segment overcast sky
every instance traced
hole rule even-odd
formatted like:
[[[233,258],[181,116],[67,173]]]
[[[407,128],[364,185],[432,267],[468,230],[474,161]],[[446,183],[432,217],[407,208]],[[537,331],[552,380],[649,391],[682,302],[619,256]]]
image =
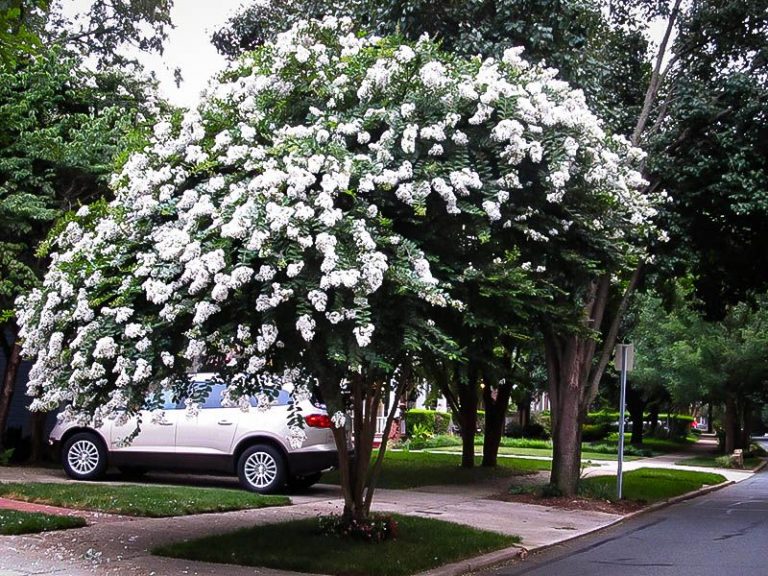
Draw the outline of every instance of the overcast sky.
[[[210,41],[211,33],[217,29],[248,0],[175,0],[171,15],[175,28],[170,31],[163,55],[140,55],[140,59],[148,69],[154,71],[160,81],[161,94],[176,105],[190,106],[197,102],[199,93],[206,85],[211,76],[225,66],[226,62],[217,52]],[[60,0],[62,7],[69,13],[85,11],[91,6],[93,0]],[[173,71],[176,67],[181,69],[184,81],[179,89],[175,85]]]

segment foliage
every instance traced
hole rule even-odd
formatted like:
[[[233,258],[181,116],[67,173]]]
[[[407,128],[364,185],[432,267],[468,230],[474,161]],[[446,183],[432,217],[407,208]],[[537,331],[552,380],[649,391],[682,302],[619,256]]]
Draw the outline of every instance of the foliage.
[[[706,485],[714,485],[724,482],[725,478],[720,474],[678,470],[643,468],[627,472],[623,475],[623,499],[650,504],[694,491]],[[616,500],[616,476],[593,476],[582,480],[580,490],[583,495],[601,499]]]
[[[615,6],[610,13],[603,12],[599,3],[567,0],[555,3],[545,0],[500,0],[470,3],[454,0],[440,2],[391,0],[386,2],[368,0],[343,2],[294,0],[280,3],[251,3],[230,19],[224,27],[213,34],[213,43],[222,54],[233,58],[264,43],[299,19],[326,15],[349,16],[365,28],[381,35],[396,33],[415,41],[424,34],[439,41],[445,50],[464,56],[500,57],[507,48],[523,46],[533,62],[544,62],[558,69],[562,78],[585,91],[588,101],[615,128],[625,132],[630,131],[643,97],[643,83],[637,81],[648,73],[645,61],[646,43],[637,20],[631,22],[623,6]]]
[[[527,64],[513,48],[499,60],[462,59],[445,54],[433,42],[356,36],[349,21],[329,18],[298,25],[226,71],[199,109],[158,123],[148,147],[129,158],[116,178],[116,200],[107,207],[83,208],[56,239],[54,260],[43,287],[19,303],[26,354],[36,358],[29,385],[34,409],[52,409],[67,400],[66,417],[127,417],[142,408],[147,394],[168,388],[183,396],[188,369],[200,359],[215,366],[230,385],[227,400],[236,403],[248,393],[272,391],[290,381],[296,394],[306,394],[306,383],[317,383],[334,418],[334,436],[342,453],[346,449],[345,411],[351,406],[361,422],[365,396],[375,407],[386,385],[404,383],[411,365],[424,356],[460,357],[453,335],[439,316],[444,309],[471,315],[473,302],[460,299],[470,286],[497,288],[520,278],[549,285],[567,267],[585,271],[622,266],[639,241],[652,231],[653,200],[637,192],[643,181],[631,165],[643,155],[622,138],[608,135],[585,104],[582,93],[553,78],[556,72]],[[303,437],[296,414],[290,440],[298,445]],[[359,439],[356,450],[371,449]],[[357,401],[346,404],[350,389]]]
[[[369,542],[356,539],[340,539],[335,535],[326,535],[319,532],[316,519],[312,518],[254,527],[239,531],[171,545],[153,550],[153,553],[177,558],[272,568],[280,570],[350,576],[407,576],[430,568],[507,547],[521,540],[517,537],[479,530],[456,524],[426,518],[392,515],[398,526],[398,538],[379,543],[373,551]]]
[[[451,414],[432,410],[420,409],[410,409],[405,412],[405,417],[407,429],[412,435],[415,431],[415,427],[420,426],[428,433],[434,435],[440,435],[447,434],[451,423]]]
[[[33,54],[41,47],[41,41],[29,21],[34,19],[34,13],[47,7],[47,0],[3,0],[0,4],[0,68],[13,69],[20,61]]]
[[[526,426],[520,427],[517,423],[513,422],[507,425],[505,431],[505,435],[509,437],[522,438],[526,438],[546,440],[550,439],[550,434],[544,425],[538,422],[529,422]]]
[[[8,466],[13,456],[15,449],[10,448],[8,449],[0,450],[0,466]]]
[[[7,498],[56,506],[132,516],[153,517],[163,517],[278,506],[289,504],[291,500],[282,496],[266,496],[234,490],[190,487],[83,484],[41,483],[1,483],[0,495]]]
[[[82,527],[86,525],[86,521],[82,517],[72,516],[53,515],[34,512],[26,512],[7,509],[0,509],[0,535],[13,535],[35,533]]]
[[[602,440],[607,437],[610,432],[611,428],[608,424],[583,424],[581,436],[584,442],[596,442]]]
[[[722,319],[729,307],[768,287],[768,268],[765,251],[768,210],[765,187],[768,159],[762,144],[768,135],[765,121],[768,103],[768,60],[766,56],[766,39],[768,35],[768,3],[764,0],[706,0],[690,3],[680,18],[673,52],[658,107],[658,125],[663,129],[648,140],[653,152],[649,159],[649,168],[658,184],[668,190],[672,199],[663,215],[672,240],[659,255],[660,267],[676,276],[691,273],[697,297],[708,319]]]
[[[56,49],[44,53],[27,65],[14,70],[0,71],[0,213],[0,311],[7,316],[16,297],[25,293],[38,283],[45,263],[36,252],[39,244],[46,236],[56,218],[84,203],[93,202],[108,193],[108,177],[112,170],[112,158],[123,148],[141,120],[140,110],[153,106],[146,94],[132,94],[122,87],[122,76],[112,73],[94,73],[83,69],[77,59],[66,57]]]

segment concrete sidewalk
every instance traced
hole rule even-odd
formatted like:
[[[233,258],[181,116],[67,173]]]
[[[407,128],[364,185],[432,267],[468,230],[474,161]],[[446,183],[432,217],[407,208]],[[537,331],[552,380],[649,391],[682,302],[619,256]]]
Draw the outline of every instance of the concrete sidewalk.
[[[86,528],[24,536],[0,536],[0,576],[24,576],[46,574],[75,576],[88,575],[140,576],[190,575],[206,576],[291,575],[295,573],[276,570],[194,562],[152,556],[150,550],[156,546],[290,519],[311,517],[340,512],[342,507],[339,487],[319,484],[305,494],[292,496],[292,506],[159,519],[129,518],[106,515],[91,515]],[[450,521],[522,537],[522,545],[529,549],[552,545],[596,530],[621,520],[622,516],[599,512],[574,510],[502,501],[494,499],[506,487],[496,484],[462,486],[435,486],[404,490],[377,489],[373,509]],[[28,468],[0,468],[0,482],[69,482],[60,470]],[[235,480],[209,477],[179,477],[181,482],[235,487]],[[634,467],[674,467],[674,456],[644,459],[629,463]],[[729,478],[737,481],[751,476],[749,472],[721,471]],[[429,574],[457,574],[455,569],[435,570]],[[611,473],[608,466],[594,469],[595,473]],[[173,475],[157,478],[173,484]],[[539,481],[545,482],[547,474],[540,473]]]

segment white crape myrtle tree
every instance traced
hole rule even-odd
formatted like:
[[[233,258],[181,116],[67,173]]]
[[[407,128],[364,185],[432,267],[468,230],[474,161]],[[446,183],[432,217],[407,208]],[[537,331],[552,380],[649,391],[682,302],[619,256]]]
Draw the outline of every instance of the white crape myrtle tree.
[[[508,51],[502,61],[453,58],[426,38],[416,43],[356,35],[349,20],[330,18],[298,24],[221,75],[197,109],[157,124],[144,149],[131,155],[114,179],[115,201],[81,209],[56,240],[50,269],[42,286],[18,303],[26,356],[36,358],[28,386],[36,410],[66,406],[63,417],[83,419],[128,418],[170,388],[195,411],[197,399],[184,376],[199,361],[215,366],[228,387],[226,400],[247,410],[247,395],[273,396],[280,385],[292,384],[294,396],[316,388],[328,406],[338,449],[347,521],[368,517],[378,464],[369,467],[378,404],[392,389],[401,396],[422,354],[460,356],[452,338],[432,317],[442,310],[471,313],[456,296],[473,264],[461,260],[467,253],[482,254],[482,267],[526,266],[527,261],[509,258],[545,235],[598,235],[591,223],[597,217],[610,224],[611,258],[627,249],[653,210],[636,192],[639,178],[627,164],[632,151],[625,142],[607,137],[577,91],[555,79],[555,71],[527,66],[516,49]],[[290,439],[299,444],[304,436],[298,413]],[[357,459],[346,457],[353,441]]]

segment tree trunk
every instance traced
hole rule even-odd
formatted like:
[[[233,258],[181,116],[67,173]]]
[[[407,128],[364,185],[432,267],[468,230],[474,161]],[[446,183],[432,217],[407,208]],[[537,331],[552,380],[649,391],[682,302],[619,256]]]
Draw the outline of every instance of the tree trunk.
[[[593,280],[588,286],[584,299],[582,318],[584,331],[580,333],[575,329],[565,333],[559,332],[559,327],[550,327],[545,331],[544,340],[551,409],[553,453],[553,462],[550,482],[565,496],[574,496],[577,492],[581,469],[581,440],[582,426],[589,406],[597,393],[601,375],[607,363],[605,348],[600,354],[600,360],[595,362],[597,342],[590,332],[601,328],[609,294],[610,276],[606,275]],[[613,347],[617,331],[617,317],[613,317],[609,332],[603,345]],[[626,292],[617,313],[625,306]]]
[[[518,423],[522,431],[529,426],[530,422],[531,406],[531,395],[527,394],[525,398],[517,403],[518,419]]]
[[[713,431],[713,405],[711,401],[708,403],[707,428],[707,433],[712,433]]]
[[[492,387],[487,380],[483,390],[485,410],[485,427],[483,443],[483,454],[481,466],[486,467],[496,467],[499,445],[504,432],[505,418],[512,386],[511,381],[496,387]]]
[[[465,468],[473,468],[475,463],[474,446],[475,436],[477,425],[478,396],[476,391],[479,373],[471,361],[467,371],[466,378],[462,378],[459,367],[455,370],[458,389],[460,418],[462,441],[462,459],[461,466]]]
[[[649,428],[649,432],[651,436],[655,436],[657,432],[659,423],[659,407],[657,403],[651,405],[649,412],[649,421],[650,419]]]
[[[745,400],[743,404],[742,415],[742,427],[740,431],[740,446],[745,452],[748,451],[751,443],[751,437],[752,415],[753,409],[751,401]]]
[[[3,449],[3,440],[5,435],[5,431],[9,415],[11,402],[16,382],[18,370],[21,360],[21,345],[16,341],[12,346],[10,356],[6,358],[6,364],[2,387],[0,391],[0,449]]]
[[[732,396],[728,395],[725,402],[725,445],[725,454],[732,454],[736,446],[736,442],[738,433],[738,418],[736,401]]]
[[[643,399],[641,394],[632,387],[628,385],[627,392],[627,406],[632,422],[631,437],[630,444],[640,446],[643,442],[643,419],[646,403]]]
[[[582,413],[577,402],[564,402],[558,411],[557,418],[553,418],[552,440],[553,444],[553,458],[550,483],[556,486],[564,496],[573,496],[577,493],[581,470],[581,432],[583,421]]]
[[[29,461],[30,464],[37,464],[45,459],[46,449],[45,426],[47,418],[47,412],[38,412],[31,413],[31,422],[32,426],[31,437],[31,451]]]

